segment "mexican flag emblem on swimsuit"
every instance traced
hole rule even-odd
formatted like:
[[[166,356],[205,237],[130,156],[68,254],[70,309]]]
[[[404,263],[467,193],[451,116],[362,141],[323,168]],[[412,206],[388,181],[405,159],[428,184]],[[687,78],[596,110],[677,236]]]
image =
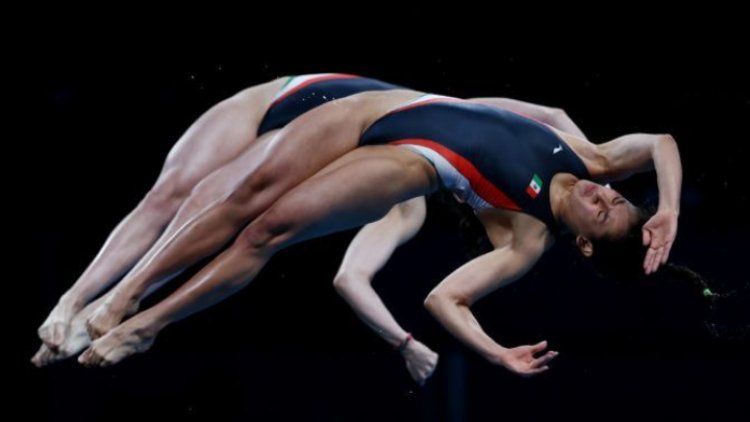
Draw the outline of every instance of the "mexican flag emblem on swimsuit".
[[[537,175],[535,173],[526,190],[526,191],[531,197],[535,199],[541,190],[542,184],[542,179]]]

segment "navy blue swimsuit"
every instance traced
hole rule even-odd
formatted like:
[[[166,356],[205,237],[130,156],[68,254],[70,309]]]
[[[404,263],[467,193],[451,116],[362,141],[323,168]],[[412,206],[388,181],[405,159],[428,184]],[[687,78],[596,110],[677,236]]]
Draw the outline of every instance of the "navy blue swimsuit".
[[[329,101],[367,91],[377,91],[397,89],[401,87],[373,79],[364,78],[352,75],[342,74],[314,74],[294,77],[290,77],[269,107],[260,124],[256,136],[260,136],[268,131],[281,128],[302,114]]]
[[[450,190],[476,210],[487,208],[502,208],[527,213],[544,222],[553,234],[558,234],[559,227],[551,211],[549,189],[551,179],[558,172],[571,173],[579,178],[590,178],[589,172],[579,156],[547,126],[530,118],[503,109],[453,98],[427,95],[419,98],[387,114],[372,124],[360,138],[360,145],[379,144],[403,145],[422,155],[432,162],[440,177],[442,188]]]

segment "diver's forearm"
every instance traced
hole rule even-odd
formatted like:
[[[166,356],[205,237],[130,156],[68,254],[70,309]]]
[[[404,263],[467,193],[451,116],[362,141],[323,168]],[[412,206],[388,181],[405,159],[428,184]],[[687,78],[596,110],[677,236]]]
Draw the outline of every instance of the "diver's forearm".
[[[679,214],[680,210],[680,199],[682,179],[682,166],[676,141],[672,136],[668,135],[661,138],[655,143],[652,155],[655,169],[657,176],[657,181],[659,192],[659,210],[669,210]]]
[[[387,342],[394,347],[400,344],[408,334],[398,323],[377,294],[371,286],[368,280],[348,280],[347,284],[337,284],[337,291],[352,308],[360,319],[367,325],[377,334]]]
[[[465,344],[490,361],[494,363],[501,363],[503,354],[508,349],[498,343],[485,333],[468,306],[456,302],[448,298],[437,295],[431,294],[425,302],[425,306],[436,319],[453,335]]]

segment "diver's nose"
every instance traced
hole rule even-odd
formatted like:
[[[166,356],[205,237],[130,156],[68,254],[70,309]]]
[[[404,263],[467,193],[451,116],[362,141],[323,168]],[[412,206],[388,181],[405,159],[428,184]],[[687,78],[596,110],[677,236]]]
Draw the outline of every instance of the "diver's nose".
[[[593,204],[600,208],[606,206],[607,202],[607,200],[601,189],[597,187],[597,189],[593,192],[592,196],[593,200]]]

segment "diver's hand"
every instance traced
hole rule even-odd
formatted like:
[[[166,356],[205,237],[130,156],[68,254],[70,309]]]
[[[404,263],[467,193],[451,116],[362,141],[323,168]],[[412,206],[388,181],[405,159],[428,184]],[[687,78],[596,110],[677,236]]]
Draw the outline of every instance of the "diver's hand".
[[[438,362],[438,354],[434,352],[424,344],[414,339],[412,339],[401,353],[406,362],[407,369],[412,378],[420,385],[424,384],[427,378],[433,373]]]
[[[677,220],[678,214],[675,210],[667,209],[660,209],[643,225],[643,245],[649,247],[644,262],[644,270],[646,274],[650,274],[656,271],[660,265],[666,263],[677,232],[677,228],[678,224]]]
[[[549,351],[540,357],[536,358],[534,354],[542,352],[547,346],[547,342],[543,341],[534,345],[526,345],[504,350],[500,363],[512,372],[524,377],[530,377],[546,371],[550,368],[546,364],[559,354],[557,351]]]

